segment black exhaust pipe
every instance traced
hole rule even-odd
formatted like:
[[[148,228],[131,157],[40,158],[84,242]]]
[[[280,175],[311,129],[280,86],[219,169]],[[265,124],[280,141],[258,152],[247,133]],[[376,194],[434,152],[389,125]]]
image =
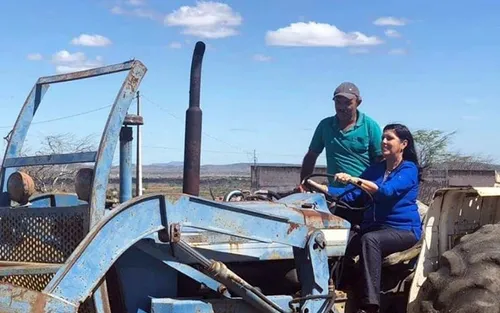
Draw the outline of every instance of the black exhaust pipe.
[[[183,169],[183,193],[199,196],[200,181],[201,145],[202,123],[202,111],[200,108],[200,99],[201,71],[203,58],[205,50],[205,44],[199,40],[195,46],[192,59],[191,70],[190,83],[189,106],[186,112],[185,137],[185,145]]]

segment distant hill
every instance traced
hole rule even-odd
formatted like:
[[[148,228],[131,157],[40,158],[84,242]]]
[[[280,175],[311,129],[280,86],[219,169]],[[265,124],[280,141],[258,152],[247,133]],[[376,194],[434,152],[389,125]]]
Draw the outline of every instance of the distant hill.
[[[235,164],[215,165],[208,164],[200,166],[200,174],[206,176],[250,176],[251,163],[233,163]],[[181,176],[183,172],[183,162],[173,161],[175,162],[163,163],[143,164],[143,176],[146,177],[173,176]],[[112,169],[112,175],[117,175],[119,172],[119,167],[115,165]]]
[[[242,176],[249,177],[251,174],[250,170],[253,163],[234,163],[221,165],[213,164],[209,164],[201,165],[200,170],[200,175],[205,176]],[[162,177],[181,177],[183,173],[183,161],[172,161],[165,163],[161,163],[143,164],[143,177],[157,178]],[[438,165],[433,169],[438,170],[445,170],[443,169],[454,170],[458,169],[465,170],[495,170],[500,171],[500,165],[487,163],[475,162],[447,162]],[[258,165],[289,166],[300,166],[300,164],[280,163],[266,163]],[[112,167],[111,173],[111,177],[116,177],[119,173],[119,166],[117,165]],[[135,169],[132,174],[135,176]],[[79,165],[70,165],[74,167]]]
[[[156,163],[148,164],[148,166],[157,167],[181,167],[183,166],[183,162],[181,161],[171,161],[173,162],[163,163]]]
[[[252,175],[250,171],[252,163],[235,163],[219,165],[207,164],[200,166],[200,176],[241,176],[248,177]],[[143,177],[155,178],[166,177],[181,177],[183,173],[183,162],[179,161],[172,161],[174,162],[162,163],[156,163],[143,165]],[[437,170],[442,169],[483,170],[500,170],[500,166],[496,164],[491,164],[475,162],[458,163],[452,162],[441,164],[435,168]],[[264,165],[283,166],[300,166],[300,164],[278,163],[267,163]],[[112,176],[117,176],[119,172],[119,168],[117,166],[112,169]],[[133,175],[135,176],[135,170]]]
[[[205,176],[250,176],[251,174],[250,170],[253,163],[234,163],[230,164],[225,164],[221,165],[209,164],[201,165],[200,170],[200,175]],[[143,164],[143,177],[169,177],[182,176],[183,172],[183,162],[179,161],[172,161],[174,162],[162,163]],[[285,166],[295,165],[297,164],[277,163],[266,163],[266,165]],[[115,165],[112,169],[112,175],[118,175],[119,171],[119,167]]]
[[[209,164],[201,165],[200,170],[200,174],[206,176],[250,176],[250,171],[252,163],[234,163],[230,164],[224,164],[220,165],[216,164]],[[182,176],[183,170],[183,161],[172,161],[167,163],[159,163],[143,164],[143,177],[161,177],[163,176],[170,177]],[[119,175],[119,165],[114,165],[111,170],[111,176]],[[290,165],[292,164],[280,163],[268,163],[274,165]],[[82,165],[71,164],[70,167],[74,166],[79,167]],[[135,164],[133,164],[134,170],[135,168]],[[135,169],[133,174],[135,177]],[[2,161],[0,158],[0,165]]]

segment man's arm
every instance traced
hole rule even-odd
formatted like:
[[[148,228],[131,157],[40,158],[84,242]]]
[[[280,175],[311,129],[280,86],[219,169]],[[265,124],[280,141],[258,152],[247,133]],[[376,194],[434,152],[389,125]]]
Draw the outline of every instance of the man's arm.
[[[300,184],[303,179],[314,171],[315,165],[318,157],[324,149],[323,130],[322,128],[323,122],[320,122],[316,128],[310,143],[308,152],[306,154],[303,160],[302,165],[300,179]]]
[[[309,150],[306,154],[303,160],[302,165],[300,177],[301,182],[306,176],[311,174],[314,170],[317,159],[319,155],[319,154],[311,150]]]

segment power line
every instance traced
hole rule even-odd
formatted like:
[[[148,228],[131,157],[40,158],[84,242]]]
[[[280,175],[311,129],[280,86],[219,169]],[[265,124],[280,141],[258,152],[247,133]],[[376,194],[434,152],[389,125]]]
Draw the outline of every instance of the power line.
[[[212,150],[203,149],[200,151],[205,152],[213,153],[228,154],[232,154],[247,155],[247,153],[241,152],[230,151]],[[290,157],[301,157],[304,155],[294,154],[286,154],[266,153],[259,153],[259,155],[273,156]],[[181,151],[184,149],[180,148],[173,147],[159,146],[152,146],[146,145],[148,146],[143,146],[144,148],[157,149],[174,150]],[[253,162],[257,163],[257,157],[255,153],[253,160]]]
[[[220,142],[241,152],[230,151],[208,150],[202,150],[202,151],[210,153],[233,154],[237,154],[249,156],[253,156],[252,159],[255,164],[257,161],[256,151],[251,152],[230,143],[207,133],[208,132],[202,131],[202,134],[212,139]],[[42,124],[76,117],[100,111],[110,107],[113,105],[104,106],[74,114],[36,122],[32,122],[31,125]],[[140,97],[157,107],[182,123],[183,120],[163,107],[158,104],[142,94]],[[264,153],[264,155],[274,156],[291,157],[299,157],[302,155],[286,154],[282,154]],[[183,149],[169,147],[159,146],[144,146],[145,148],[164,149],[179,150]],[[0,126],[0,129],[12,129],[13,125],[11,126]],[[136,97],[132,98],[136,100]]]
[[[103,110],[107,108],[109,108],[113,105],[108,105],[104,106],[74,114],[60,117],[31,123],[30,125],[33,125],[47,123],[71,118],[88,114]],[[11,126],[0,126],[0,129],[11,129],[15,126],[13,125]],[[137,96],[135,96],[131,99],[133,100],[137,98]]]
[[[209,134],[206,132],[202,130],[202,134],[212,139],[220,142],[229,146],[233,148],[241,151],[248,156],[252,155],[252,152],[246,150],[240,147],[234,145]],[[164,108],[158,104],[147,97],[144,96],[144,94],[141,94],[142,98],[159,108],[160,110],[164,111],[171,116],[181,122],[183,121],[183,120],[174,114]]]
[[[201,152],[215,153],[226,154],[231,154],[246,155],[246,153],[241,152],[229,151],[211,150],[205,149],[201,149]],[[173,147],[157,146],[151,146],[147,145],[142,147],[145,147],[143,148],[157,149],[174,150],[181,151],[184,149],[180,148]]]
[[[56,121],[63,120],[84,115],[92,113],[103,110],[112,106],[113,105],[107,105],[98,108],[70,115],[60,117],[31,123],[31,125],[34,125],[48,123]],[[252,153],[230,143],[220,139],[212,135],[211,135],[204,131],[202,131],[202,134],[214,140],[218,141],[242,152],[241,154],[244,154],[248,156],[252,155]],[[179,121],[181,122],[184,121],[174,114],[170,112],[147,97],[141,94],[141,98],[149,102]],[[13,125],[11,126],[0,126],[0,129],[12,129]],[[136,100],[136,97],[132,98]]]
[[[165,109],[159,105],[155,102],[151,100],[142,93],[141,94],[141,98],[145,100],[159,108],[159,109],[164,111],[169,115],[174,118],[182,122],[182,118],[181,120],[179,117]]]
[[[31,123],[31,125],[47,123],[71,118],[88,114],[92,113],[111,107],[111,105],[107,105],[107,106],[100,107],[95,109],[78,113],[66,116],[64,116],[52,119],[35,122]],[[13,124],[12,126],[0,126],[0,129],[11,129],[13,128]]]

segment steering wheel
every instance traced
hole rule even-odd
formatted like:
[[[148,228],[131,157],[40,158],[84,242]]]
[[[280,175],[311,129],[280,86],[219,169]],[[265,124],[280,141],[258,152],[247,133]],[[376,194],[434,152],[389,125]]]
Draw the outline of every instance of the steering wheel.
[[[259,200],[268,201],[279,200],[283,195],[277,192],[272,191],[268,190],[259,190],[253,193],[248,192],[250,191],[245,192],[241,190],[232,190],[224,195],[223,200],[225,202],[232,202],[235,197],[240,199],[235,201],[254,201]]]
[[[371,194],[356,184],[348,183],[360,189],[370,200],[365,206],[361,207],[353,207],[341,199],[343,196],[352,191],[353,190],[348,190],[337,196],[331,194],[323,190],[319,189],[312,185],[308,183],[308,179],[312,177],[327,177],[332,178],[336,176],[331,174],[317,173],[313,173],[303,178],[303,183],[310,188],[320,192],[324,194],[327,201],[331,203],[329,206],[331,208],[337,208],[338,206],[346,208],[350,210],[357,211],[364,211],[368,209],[372,204],[374,202],[373,197]]]

